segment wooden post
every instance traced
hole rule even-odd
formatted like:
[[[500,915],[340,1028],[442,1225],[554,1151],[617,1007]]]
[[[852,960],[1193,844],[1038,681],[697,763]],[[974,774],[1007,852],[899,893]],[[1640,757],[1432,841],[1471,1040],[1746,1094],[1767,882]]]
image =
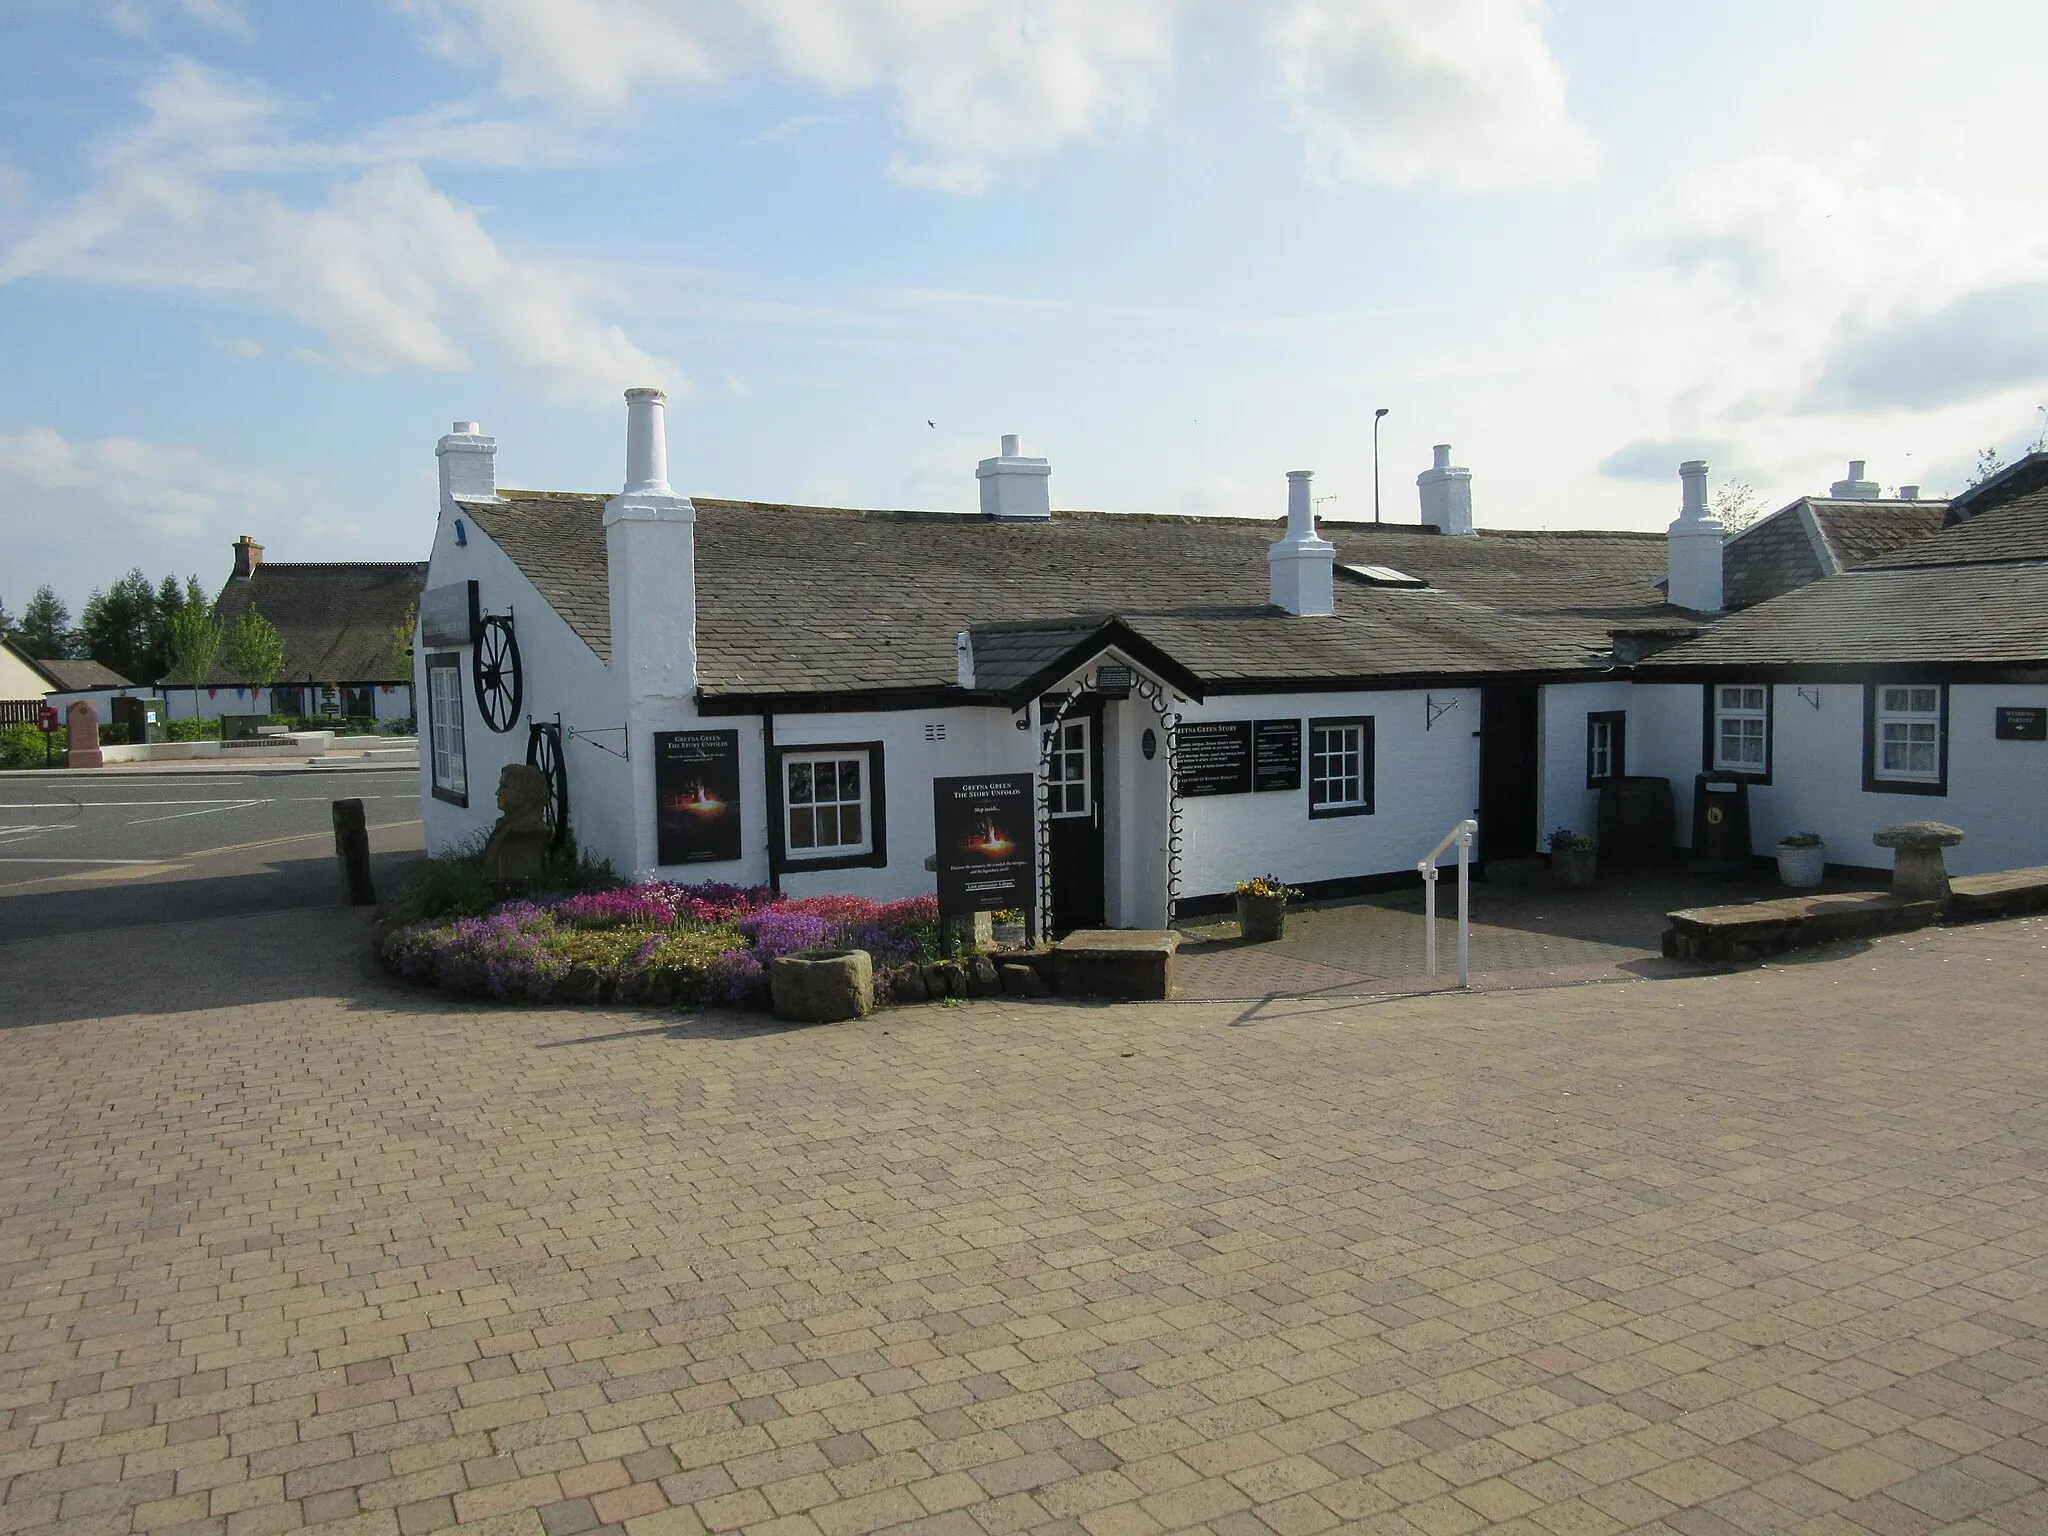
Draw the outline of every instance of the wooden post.
[[[373,905],[377,899],[371,875],[365,811],[362,799],[339,799],[331,804],[337,858],[340,868],[344,905]]]

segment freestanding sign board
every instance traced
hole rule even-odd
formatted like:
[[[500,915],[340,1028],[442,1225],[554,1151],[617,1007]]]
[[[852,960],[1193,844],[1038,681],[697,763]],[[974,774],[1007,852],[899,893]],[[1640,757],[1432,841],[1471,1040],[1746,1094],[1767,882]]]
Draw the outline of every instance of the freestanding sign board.
[[[939,907],[945,917],[1010,910],[1035,911],[1034,780],[1030,774],[933,779]]]
[[[704,730],[654,733],[657,859],[663,865],[733,861],[741,858],[739,733],[735,730]]]

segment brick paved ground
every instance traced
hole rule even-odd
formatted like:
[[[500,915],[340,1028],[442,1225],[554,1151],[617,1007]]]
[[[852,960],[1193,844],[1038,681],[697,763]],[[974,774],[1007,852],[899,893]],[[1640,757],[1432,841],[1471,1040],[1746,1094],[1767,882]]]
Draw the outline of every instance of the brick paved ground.
[[[1927,932],[1781,968],[1689,980],[1396,1001],[1086,1007],[1003,1002],[897,1011],[859,1025],[791,1032],[617,1011],[501,1012],[390,991],[337,951],[362,934],[355,916],[316,911],[152,930],[118,952],[89,936],[1,946],[0,1050],[0,1532],[495,1532],[1004,1532],[1522,1532],[2042,1533],[2048,1522],[2048,1076],[2039,1003],[2048,921]]]
[[[1773,875],[1763,872],[1744,882],[1706,881],[1678,871],[1602,870],[1595,889],[1575,892],[1556,887],[1534,862],[1498,868],[1493,878],[1472,884],[1470,950],[1474,986],[1509,987],[1688,974],[1699,968],[1665,963],[1659,947],[1667,912],[1687,907],[1766,898],[1784,893]],[[1346,900],[1302,905],[1290,912],[1282,940],[1248,946],[1240,941],[1234,916],[1204,916],[1181,924],[1188,937],[1177,962],[1180,996],[1246,1000],[1278,995],[1340,997],[1424,989],[1434,984],[1424,977],[1424,897],[1417,888]],[[1455,976],[1457,896],[1454,870],[1447,870],[1439,888],[1439,972]],[[1832,879],[1825,889],[1862,889],[1870,883]]]

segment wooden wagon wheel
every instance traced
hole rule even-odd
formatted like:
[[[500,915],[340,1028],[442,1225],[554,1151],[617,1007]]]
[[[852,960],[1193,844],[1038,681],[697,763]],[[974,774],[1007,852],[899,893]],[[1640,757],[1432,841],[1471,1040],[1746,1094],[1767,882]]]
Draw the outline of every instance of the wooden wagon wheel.
[[[474,652],[474,681],[479,710],[486,725],[496,733],[509,732],[518,720],[523,696],[523,679],[519,650],[510,617],[494,616],[483,619]]]
[[[547,780],[549,793],[545,814],[551,829],[550,848],[559,850],[567,840],[569,829],[569,808],[565,761],[562,750],[561,726],[557,723],[536,723],[530,725],[526,756],[527,764],[540,770]]]

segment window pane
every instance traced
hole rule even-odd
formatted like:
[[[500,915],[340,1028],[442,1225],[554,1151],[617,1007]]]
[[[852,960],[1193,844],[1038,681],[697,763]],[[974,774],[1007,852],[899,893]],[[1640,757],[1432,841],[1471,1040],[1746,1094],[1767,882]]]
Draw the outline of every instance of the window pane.
[[[841,840],[839,836],[839,814],[837,808],[821,806],[816,811],[816,842],[818,847],[827,847],[836,846]]]
[[[1911,709],[1918,713],[1935,713],[1938,707],[1937,690],[1930,688],[1916,688],[1911,691]]]
[[[850,804],[842,808],[840,814],[840,843],[847,845],[858,845],[862,839],[862,817],[860,807]]]
[[[814,798],[817,803],[825,803],[838,798],[837,781],[837,764],[829,759],[813,763]]]
[[[1937,771],[1937,755],[1934,745],[1915,742],[1910,745],[1909,754],[1910,767],[1913,772],[1931,775]]]
[[[790,813],[790,846],[796,849],[809,849],[816,846],[814,814],[810,809],[792,809]]]
[[[811,764],[798,761],[789,765],[789,800],[794,805],[809,804],[814,798]]]
[[[851,801],[859,799],[861,794],[861,764],[859,759],[845,759],[838,763],[838,799]]]
[[[1909,708],[1909,690],[1902,688],[1888,688],[1882,689],[1882,708],[1888,712],[1903,712]]]

